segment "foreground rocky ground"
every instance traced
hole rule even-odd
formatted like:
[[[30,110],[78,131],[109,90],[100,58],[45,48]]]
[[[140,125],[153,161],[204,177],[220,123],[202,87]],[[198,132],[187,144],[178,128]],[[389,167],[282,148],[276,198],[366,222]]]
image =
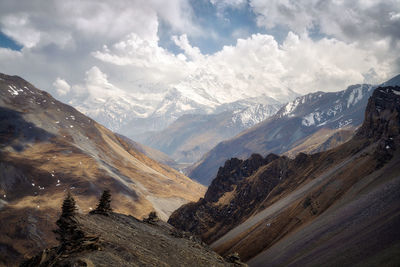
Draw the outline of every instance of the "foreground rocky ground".
[[[61,255],[57,255],[55,260],[50,260],[56,253],[57,248],[47,249],[37,255],[36,259],[26,262],[24,266],[247,266],[240,263],[230,263],[220,256],[194,237],[183,232],[178,231],[168,224],[161,221],[150,223],[143,222],[131,216],[116,213],[112,213],[108,216],[95,214],[85,215],[77,215],[77,218],[87,236],[98,237],[94,245],[89,244],[91,241],[86,241],[87,244],[81,249],[75,247],[71,253],[65,252]]]

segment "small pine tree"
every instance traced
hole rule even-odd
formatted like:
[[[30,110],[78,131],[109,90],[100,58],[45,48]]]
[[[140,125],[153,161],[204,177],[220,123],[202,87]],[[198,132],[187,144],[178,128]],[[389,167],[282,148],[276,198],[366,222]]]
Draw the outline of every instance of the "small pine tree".
[[[104,190],[102,195],[99,201],[99,203],[97,207],[92,213],[107,215],[109,215],[110,212],[112,212],[111,203],[111,195],[110,190],[106,189],[108,190]]]
[[[157,213],[154,211],[153,211],[149,213],[148,217],[143,220],[144,222],[153,224],[154,223],[158,222],[159,220]]]
[[[72,248],[81,242],[85,235],[81,229],[80,225],[75,217],[76,213],[76,206],[75,201],[69,191],[66,197],[63,202],[62,209],[62,213],[60,217],[56,222],[58,229],[54,231],[58,236],[56,237],[60,242],[61,247],[64,251]]]
[[[234,253],[229,254],[226,258],[227,261],[231,263],[233,263],[240,264],[241,262],[239,254],[236,252],[232,252]]]

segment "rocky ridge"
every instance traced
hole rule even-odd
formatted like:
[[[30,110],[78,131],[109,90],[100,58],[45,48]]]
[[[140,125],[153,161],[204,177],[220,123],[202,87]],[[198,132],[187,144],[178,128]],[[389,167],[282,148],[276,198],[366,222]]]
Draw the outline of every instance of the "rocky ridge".
[[[397,167],[400,162],[400,87],[381,87],[375,89],[367,104],[364,123],[351,140],[331,150],[310,155],[300,153],[293,159],[271,155],[272,160],[266,162],[248,176],[244,175],[238,180],[236,174],[246,170],[242,160],[230,159],[219,171],[217,177],[210,186],[206,195],[215,195],[215,198],[204,198],[195,203],[187,203],[171,215],[169,222],[178,228],[198,234],[217,251],[225,255],[237,251],[243,260],[250,260],[251,266],[302,265],[350,265],[366,263],[381,264],[386,261],[395,266],[400,259],[394,255],[400,243],[398,227],[400,223],[399,196],[396,192],[400,185],[400,173]],[[350,236],[358,236],[359,243],[355,246]],[[380,202],[378,207],[363,213],[368,206],[377,206]],[[386,201],[379,200],[384,190]],[[361,225],[357,227],[346,228],[346,225]],[[260,163],[264,160],[261,156],[257,156]],[[366,224],[373,221],[378,223]]]
[[[111,213],[107,216],[96,214],[87,215],[79,214],[76,217],[81,229],[85,236],[96,237],[97,241],[94,243],[88,237],[83,241],[76,244],[74,248],[60,251],[60,247],[55,247],[44,250],[31,259],[24,262],[21,266],[25,267],[36,266],[149,266],[187,266],[195,264],[197,266],[248,266],[242,263],[231,263],[220,256],[203,243],[191,235],[179,231],[164,222],[160,221],[151,224],[138,220],[131,216],[115,213]]]
[[[300,144],[304,142],[313,135],[324,129],[330,131],[333,135],[337,130],[344,129],[355,129],[364,121],[364,111],[369,98],[376,87],[371,85],[363,84],[350,86],[345,90],[333,93],[328,93],[318,92],[299,97],[285,105],[273,116],[251,128],[240,133],[236,136],[228,140],[221,142],[206,154],[197,162],[188,168],[187,172],[188,176],[206,185],[208,185],[215,176],[219,166],[223,165],[226,160],[232,157],[242,158],[247,158],[253,153],[258,153],[262,155],[266,155],[270,153],[281,154],[290,151]],[[396,84],[400,85],[400,76],[397,76],[385,83],[389,84]]]

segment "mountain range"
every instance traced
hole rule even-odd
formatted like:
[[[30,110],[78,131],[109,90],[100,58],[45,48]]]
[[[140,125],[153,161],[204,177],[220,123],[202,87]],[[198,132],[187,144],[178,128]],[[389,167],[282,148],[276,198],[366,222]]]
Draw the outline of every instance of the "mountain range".
[[[33,265],[54,260],[58,263],[88,266],[101,264],[142,265],[183,264],[196,261],[202,266],[232,266],[243,265],[239,258],[254,266],[291,266],[396,265],[400,260],[398,256],[400,230],[400,171],[400,89],[400,75],[379,86],[357,85],[336,93],[315,93],[300,97],[281,107],[276,114],[224,143],[243,156],[230,158],[222,164],[208,189],[166,165],[180,165],[165,154],[115,133],[70,106],[63,104],[19,77],[0,74],[0,218],[2,225],[0,232],[0,265],[9,266],[36,255],[31,261]],[[61,203],[67,192],[71,192],[77,200],[78,210],[77,220],[93,240],[98,240],[100,250],[77,249],[58,258],[57,247],[45,249],[55,245],[54,222],[60,212]],[[101,192],[107,188],[111,193],[114,212],[108,215],[83,215],[95,207]],[[205,127],[215,127],[220,118],[232,119],[232,112],[220,104],[221,112],[202,116],[218,116],[212,122],[206,121],[194,133]],[[246,160],[240,149],[242,145],[249,150],[265,149],[265,156],[253,152]],[[161,220],[156,223],[143,218],[152,211],[156,211]],[[189,114],[183,125],[195,124],[200,118]],[[198,236],[225,259],[211,251],[195,236]],[[286,154],[269,153],[274,149]],[[240,142],[234,141],[242,137],[246,137]]]
[[[218,93],[210,87],[213,86],[222,87],[214,83],[209,76],[211,80],[204,81],[203,85],[196,83],[198,87],[187,88],[184,82],[164,92],[155,86],[147,85],[140,89],[147,92],[139,95],[128,93],[110,84],[110,88],[102,89],[101,93],[93,92],[89,89],[87,94],[77,96],[73,95],[69,97],[68,103],[86,115],[94,119],[113,131],[122,134],[143,144],[164,152],[179,163],[193,163],[220,141],[227,139],[248,128],[264,120],[275,113],[284,104],[299,95],[289,89],[279,90],[279,94],[273,94],[274,98],[268,96],[261,92],[255,97],[245,92],[232,92],[221,87]],[[218,123],[215,129],[208,126],[214,123],[217,119]],[[176,128],[184,124],[185,132]],[[194,142],[189,144],[189,139]]]
[[[368,100],[376,86],[365,84],[349,86],[346,90],[329,93],[320,92],[312,93],[299,97],[283,106],[277,113],[258,124],[240,133],[231,139],[220,142],[197,162],[188,168],[187,175],[206,185],[210,183],[217,173],[218,169],[228,158],[235,157],[245,159],[253,153],[264,155],[271,153],[294,155],[298,152],[316,152],[325,150],[348,140],[351,136],[351,132],[364,121],[364,111]],[[400,85],[400,75],[399,75],[381,85]]]
[[[241,258],[251,266],[397,266],[399,262],[400,232],[400,158],[400,87],[385,86],[374,89],[367,103],[362,124],[350,140],[332,149],[309,155],[301,152],[294,158],[269,154],[265,157],[255,153],[245,160],[236,158],[229,159],[219,170],[203,198],[196,202],[185,204],[171,215],[168,222],[179,229],[200,235],[211,247],[222,255],[238,252]],[[370,87],[359,86],[359,93],[364,87],[367,93]],[[340,124],[340,120],[329,121],[327,123]],[[309,122],[309,115],[299,121]],[[314,122],[323,123],[322,119],[318,120],[314,116]],[[353,92],[349,90],[342,95]],[[314,100],[318,95],[309,98]]]
[[[193,181],[179,172],[148,157],[140,151],[153,155],[156,153],[122,136],[116,134],[75,109],[56,100],[49,94],[36,88],[32,85],[19,77],[0,74],[0,220],[2,224],[0,231],[0,255],[1,263],[14,262],[24,256],[30,256],[55,242],[52,219],[56,217],[66,192],[71,190],[79,203],[79,210],[85,213],[96,206],[97,199],[104,189],[111,189],[115,211],[140,218],[155,210],[161,219],[166,220],[173,211],[184,203],[196,200],[204,194],[205,187]],[[157,158],[162,158],[162,154],[157,154]]]
[[[187,114],[180,117],[163,130],[158,132],[149,133],[137,138],[138,141],[165,153],[178,162],[183,163],[193,163],[199,160],[208,151],[221,141],[232,137],[244,130],[264,120],[278,111],[280,104],[267,105],[246,101],[246,106],[243,102],[233,104],[219,109],[226,110],[216,114]]]

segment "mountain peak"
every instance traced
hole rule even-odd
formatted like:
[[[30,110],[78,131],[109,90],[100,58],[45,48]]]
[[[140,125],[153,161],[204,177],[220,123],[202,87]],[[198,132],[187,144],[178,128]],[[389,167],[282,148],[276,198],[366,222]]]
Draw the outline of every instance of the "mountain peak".
[[[400,135],[400,124],[399,126],[400,119],[400,86],[387,86],[385,87],[380,87],[375,90],[369,100],[367,106],[365,113],[365,119],[363,124],[357,133],[357,137],[364,137],[376,140],[382,138],[389,139]]]

